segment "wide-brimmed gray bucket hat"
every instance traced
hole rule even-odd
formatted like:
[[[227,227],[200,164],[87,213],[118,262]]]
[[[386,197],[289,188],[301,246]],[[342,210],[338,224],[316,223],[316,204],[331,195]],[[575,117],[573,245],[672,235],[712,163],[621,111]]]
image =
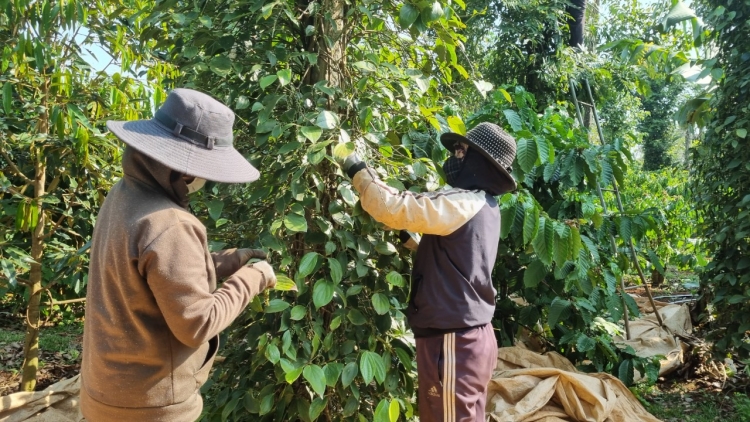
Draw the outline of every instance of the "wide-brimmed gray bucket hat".
[[[259,179],[259,173],[233,146],[233,130],[234,114],[232,110],[209,95],[190,89],[176,89],[171,91],[163,105],[156,112],[153,119],[129,121],[107,121],[108,129],[125,143],[157,161],[178,172],[216,182],[233,183],[247,183]]]
[[[453,153],[455,149],[456,142],[462,142],[467,144],[479,152],[488,159],[499,171],[508,191],[514,191],[517,187],[516,181],[512,176],[512,164],[516,156],[516,143],[514,138],[497,125],[489,122],[482,122],[467,132],[466,136],[451,132],[442,134],[440,139],[444,147]]]

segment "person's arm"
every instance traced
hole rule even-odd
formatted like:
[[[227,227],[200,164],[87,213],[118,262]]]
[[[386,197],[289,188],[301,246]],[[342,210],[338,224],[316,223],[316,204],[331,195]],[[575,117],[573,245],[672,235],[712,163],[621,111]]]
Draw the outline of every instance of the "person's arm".
[[[139,259],[139,271],[144,276],[171,331],[180,342],[191,347],[198,347],[225,329],[240,313],[254,296],[275,284],[275,277],[270,266],[264,261],[248,266],[242,266],[219,287],[212,292],[209,288],[207,264],[205,255],[206,239],[202,229],[191,222],[183,221],[169,228],[145,248]]]
[[[234,273],[247,263],[248,260],[255,258],[264,260],[268,257],[264,251],[256,249],[238,249],[232,248],[211,253],[217,277],[220,278],[224,278]]]
[[[406,230],[417,233],[440,235],[449,235],[462,226],[477,214],[486,203],[486,197],[484,191],[470,191],[458,189],[436,192],[418,194],[408,191],[400,191],[387,185],[379,179],[376,173],[361,161],[351,165],[345,164],[345,170],[352,179],[353,186],[359,192],[362,208],[376,220],[392,228]]]

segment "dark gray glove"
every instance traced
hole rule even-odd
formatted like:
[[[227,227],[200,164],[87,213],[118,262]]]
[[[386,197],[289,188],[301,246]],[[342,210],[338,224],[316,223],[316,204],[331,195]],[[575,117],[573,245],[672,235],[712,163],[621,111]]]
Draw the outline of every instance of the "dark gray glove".
[[[238,257],[240,264],[243,265],[247,263],[251,259],[259,259],[264,260],[268,257],[265,251],[258,249],[237,249],[236,253]]]

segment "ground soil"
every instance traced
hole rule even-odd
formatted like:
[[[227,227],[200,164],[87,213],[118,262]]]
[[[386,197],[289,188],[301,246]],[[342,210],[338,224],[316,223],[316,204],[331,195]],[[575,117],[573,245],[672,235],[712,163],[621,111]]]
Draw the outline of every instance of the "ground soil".
[[[69,324],[70,329],[60,326],[60,321],[58,317],[56,320],[51,319],[46,321],[41,330],[42,335],[49,335],[56,346],[60,344],[59,350],[47,350],[40,346],[40,365],[37,375],[36,391],[40,391],[61,380],[74,376],[80,372],[80,357],[82,338],[80,327],[80,319]],[[11,337],[18,337],[19,341],[0,342],[0,396],[18,392],[21,379],[20,369],[23,362],[23,337],[25,332],[23,315],[6,308],[0,307],[0,328],[4,338]],[[48,334],[53,330],[55,334]]]

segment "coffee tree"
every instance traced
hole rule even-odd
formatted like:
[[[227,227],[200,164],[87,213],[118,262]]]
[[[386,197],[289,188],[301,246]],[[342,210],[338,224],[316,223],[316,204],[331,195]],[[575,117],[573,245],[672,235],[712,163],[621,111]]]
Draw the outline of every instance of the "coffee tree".
[[[517,155],[513,176],[521,182],[517,194],[505,194],[501,199],[502,239],[494,275],[500,296],[495,323],[501,331],[504,345],[511,345],[519,330],[524,328],[537,333],[547,348],[559,351],[588,370],[612,372],[627,383],[632,382],[634,369],[655,382],[659,362],[636,357],[634,349],[617,347],[613,337],[626,334],[616,325],[623,320],[626,306],[631,317],[639,315],[636,303],[630,296],[618,290],[623,274],[632,269],[632,257],[626,248],[631,238],[638,243],[649,230],[658,230],[656,216],[648,211],[619,213],[610,201],[606,213],[597,194],[597,184],[605,188],[615,182],[623,186],[628,161],[632,160],[629,150],[620,138],[605,145],[595,144],[563,107],[549,107],[540,116],[533,96],[520,87],[493,91],[492,100],[470,117],[470,125],[489,120],[503,122],[507,131],[517,138]],[[611,243],[610,236],[616,236],[616,243]]]
[[[134,119],[149,114],[149,93],[142,84],[119,74],[96,73],[84,55],[84,49],[108,39],[107,45],[125,68],[139,62],[123,41],[128,27],[115,20],[129,6],[70,0],[62,1],[2,0],[0,4],[0,145],[0,218],[2,230],[0,254],[0,294],[11,292],[25,298],[26,332],[21,388],[30,391],[34,389],[39,356],[38,343],[42,298],[45,294],[52,300],[76,298],[85,294],[88,257],[86,253],[98,208],[105,194],[118,175],[119,145],[104,133],[104,121],[109,118]],[[149,71],[149,78],[160,79],[159,67]]]

